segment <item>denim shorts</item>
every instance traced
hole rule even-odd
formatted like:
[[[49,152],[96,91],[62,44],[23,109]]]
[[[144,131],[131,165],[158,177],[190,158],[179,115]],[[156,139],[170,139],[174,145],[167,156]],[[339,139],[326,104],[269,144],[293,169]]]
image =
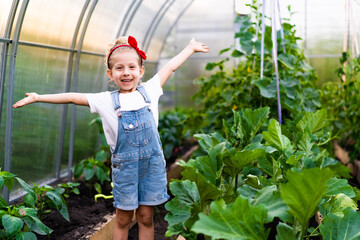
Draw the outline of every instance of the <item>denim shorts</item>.
[[[124,210],[132,210],[137,209],[139,205],[153,206],[161,204],[165,202],[169,199],[169,195],[167,193],[167,182],[165,166],[165,160],[162,151],[147,150],[138,152],[117,153],[113,155],[112,162],[113,166],[112,171],[112,180],[114,185],[113,189],[114,203],[114,207]]]

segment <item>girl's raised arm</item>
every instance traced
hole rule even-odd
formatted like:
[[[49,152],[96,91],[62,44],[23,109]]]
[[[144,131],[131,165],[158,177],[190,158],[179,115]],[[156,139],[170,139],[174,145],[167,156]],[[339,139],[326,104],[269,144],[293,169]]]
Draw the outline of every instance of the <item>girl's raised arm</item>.
[[[163,86],[165,83],[170,77],[173,72],[177,69],[195,52],[202,52],[206,53],[209,51],[209,47],[208,47],[204,44],[200,42],[198,42],[194,39],[192,39],[186,47],[177,55],[173,58],[162,68],[159,70],[158,75],[160,79],[161,86]]]
[[[89,106],[87,99],[86,94],[80,93],[68,93],[50,94],[40,95],[36,93],[25,93],[26,97],[20,100],[13,105],[13,108],[17,108],[33,103],[37,102],[41,102],[59,104],[67,104],[72,103],[78,105]]]

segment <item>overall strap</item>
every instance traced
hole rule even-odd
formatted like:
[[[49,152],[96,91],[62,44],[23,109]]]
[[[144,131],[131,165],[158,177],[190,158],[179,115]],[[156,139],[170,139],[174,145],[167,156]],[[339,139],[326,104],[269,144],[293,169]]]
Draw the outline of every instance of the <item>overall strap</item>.
[[[119,91],[117,90],[112,92],[111,91],[112,100],[114,109],[116,110],[120,109],[121,105],[120,107],[119,96]]]
[[[144,87],[145,86],[139,85],[137,88],[138,91],[140,92],[144,99],[146,103],[150,104],[151,102],[151,100]]]

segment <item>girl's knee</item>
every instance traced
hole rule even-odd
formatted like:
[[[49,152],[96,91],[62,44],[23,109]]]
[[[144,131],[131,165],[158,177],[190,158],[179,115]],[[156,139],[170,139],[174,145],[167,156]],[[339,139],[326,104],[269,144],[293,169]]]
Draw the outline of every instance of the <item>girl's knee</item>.
[[[136,211],[136,216],[138,223],[142,224],[146,226],[152,226],[153,224],[153,209],[149,208],[138,208]]]
[[[125,211],[117,209],[116,212],[116,225],[120,228],[124,228],[130,225],[132,219],[134,214],[134,211]]]

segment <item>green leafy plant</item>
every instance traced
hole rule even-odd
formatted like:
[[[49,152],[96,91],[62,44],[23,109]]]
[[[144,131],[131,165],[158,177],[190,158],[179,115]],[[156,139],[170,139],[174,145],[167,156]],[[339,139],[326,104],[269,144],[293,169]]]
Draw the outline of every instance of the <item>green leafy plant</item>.
[[[74,173],[74,177],[77,181],[81,176],[84,176],[85,184],[90,188],[90,194],[95,190],[98,194],[102,194],[102,185],[106,182],[110,182],[110,158],[109,156],[110,152],[108,144],[107,144],[102,124],[101,118],[95,118],[88,124],[90,125],[97,124],[99,133],[101,139],[101,143],[99,147],[100,150],[96,153],[95,157],[90,157],[86,159],[81,160],[80,163],[74,165],[73,171]]]
[[[340,59],[341,68],[337,69],[338,77],[338,81],[325,83],[323,87],[322,101],[324,106],[332,116],[332,121],[333,131],[337,133],[340,137],[340,144],[349,151],[351,160],[353,160],[360,154],[360,128],[358,119],[360,118],[360,109],[359,105],[360,97],[360,57],[353,57],[345,51]]]
[[[60,194],[66,199],[68,199],[70,196],[70,194],[74,194],[79,195],[80,193],[78,188],[77,188],[80,184],[81,183],[67,182],[66,183],[62,183],[58,184],[55,190]]]
[[[251,16],[238,16],[237,20],[239,25],[241,26],[239,32],[235,34],[235,39],[239,41],[240,49],[232,47],[222,50],[220,54],[231,51],[231,57],[239,60],[239,64],[233,69],[229,71],[226,70],[225,63],[230,59],[226,59],[216,63],[210,63],[205,67],[208,71],[216,71],[208,77],[201,77],[194,82],[200,86],[200,90],[193,97],[196,103],[201,103],[202,107],[196,117],[203,117],[202,121],[207,123],[202,131],[209,132],[222,128],[222,119],[228,119],[232,117],[232,110],[257,107],[270,106],[271,117],[279,117],[273,113],[277,113],[276,79],[273,69],[273,64],[271,32],[271,26],[265,26],[265,37],[264,70],[262,79],[260,76],[260,42],[261,36],[259,32],[256,37],[256,29],[260,23],[252,22]],[[283,119],[292,119],[301,112],[308,111],[312,112],[320,108],[320,92],[315,85],[317,78],[314,71],[307,62],[303,50],[296,44],[300,38],[296,36],[295,26],[284,20],[283,26],[284,34],[284,39],[278,38],[277,50],[279,66],[280,92]],[[250,5],[256,14],[257,9],[255,5]]]
[[[160,114],[159,119],[159,126],[158,124],[159,133],[163,148],[164,154],[166,159],[169,159],[174,153],[175,155],[179,146],[185,142],[186,138],[188,138],[187,133],[183,133],[184,125],[184,121],[186,117],[185,111],[180,109],[177,109]]]
[[[18,181],[22,186],[28,193],[24,196],[24,205],[28,207],[32,207],[37,209],[39,218],[42,219],[46,215],[50,213],[52,209],[57,211],[68,221],[70,221],[68,211],[67,205],[65,200],[62,196],[60,192],[48,185],[40,186],[34,184],[31,189],[24,181],[20,180]]]
[[[28,239],[30,240],[37,239],[35,233],[42,235],[48,235],[53,231],[42,223],[38,216],[38,210],[34,207],[27,207],[23,205],[9,205],[0,195],[0,217],[1,221],[0,230],[0,239]],[[5,185],[10,192],[16,179],[22,186],[25,186],[25,190],[29,190],[31,189],[23,180],[19,178],[14,174],[4,171],[0,171],[0,189]],[[37,196],[33,193],[31,193],[32,197],[34,200]]]
[[[78,164],[74,165],[74,178],[79,179],[83,174],[84,176],[85,182],[89,187],[90,190],[94,188],[98,194],[102,193],[102,189],[101,185],[106,181],[110,182],[110,168],[103,163],[106,162],[108,157],[108,152],[101,150],[96,153],[95,159],[92,157],[83,160]]]
[[[330,156],[325,147],[331,137],[325,109],[314,113],[301,113],[294,119],[281,126],[275,119],[268,120],[269,108],[261,108],[254,110],[246,109],[237,112],[233,111],[233,118],[223,124],[223,133],[218,132],[194,135],[199,141],[200,148],[188,162],[180,162],[184,169],[181,180],[173,180],[169,185],[174,198],[164,206],[170,211],[165,218],[170,223],[166,235],[182,234],[186,239],[196,239],[197,234],[226,239],[245,239],[250,236],[254,239],[267,239],[270,230],[267,226],[273,225],[278,239],[303,239],[326,234],[324,229],[318,227],[314,229],[309,226],[310,220],[319,209],[324,218],[333,214],[345,216],[348,212],[355,212],[354,208],[347,210],[354,202],[360,198],[359,190],[350,186],[343,177],[350,177],[348,169]],[[336,197],[341,193],[345,194],[343,198]],[[326,224],[340,224],[341,220],[336,223],[332,222]],[[341,235],[342,229],[338,229],[337,233]],[[352,230],[360,234],[360,230],[356,230]]]

